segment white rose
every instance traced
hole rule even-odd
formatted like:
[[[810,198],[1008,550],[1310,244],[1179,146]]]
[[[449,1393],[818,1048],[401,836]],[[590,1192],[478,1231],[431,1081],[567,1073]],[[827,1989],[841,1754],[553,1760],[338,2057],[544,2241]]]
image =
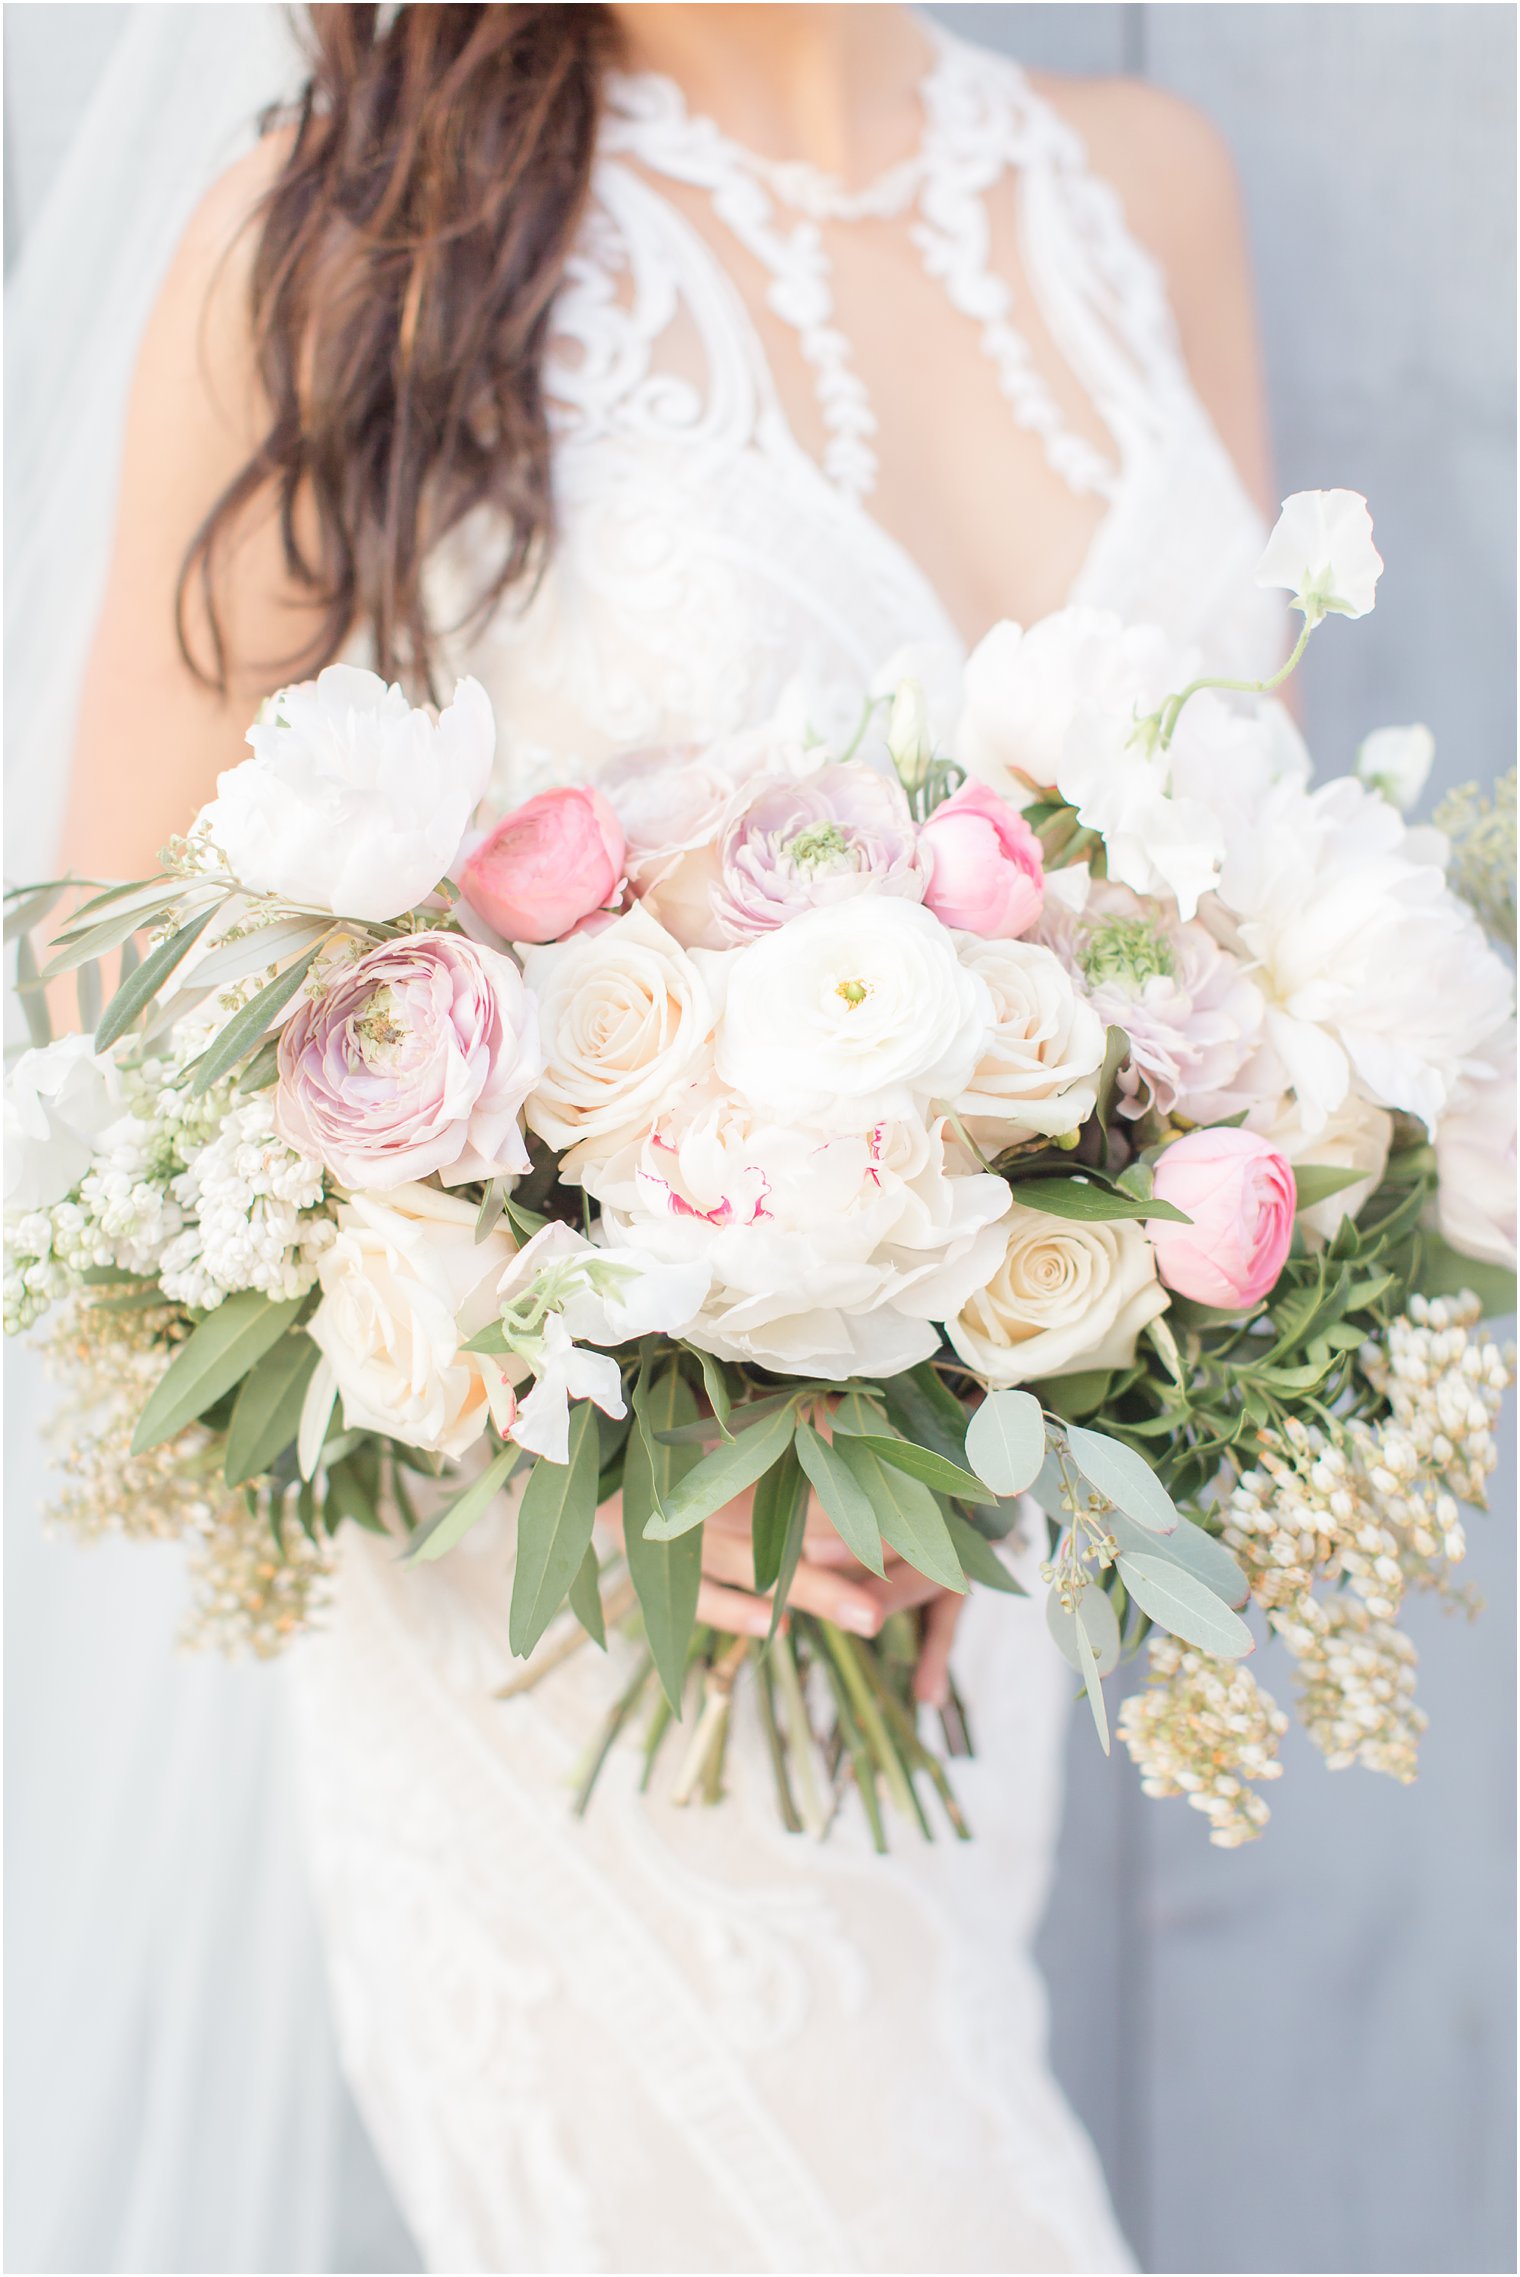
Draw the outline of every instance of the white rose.
[[[1166,1308],[1169,1298],[1157,1279],[1153,1248],[1134,1221],[1073,1222],[1014,1203],[1003,1227],[1004,1251],[993,1276],[946,1325],[950,1342],[967,1364],[994,1387],[1005,1387],[1081,1370],[1125,1367],[1133,1360],[1139,1331]]]
[[[1405,814],[1416,804],[1426,784],[1434,756],[1434,736],[1423,723],[1399,727],[1388,727],[1369,733],[1357,750],[1355,769],[1357,777]]]
[[[95,1053],[89,1036],[69,1035],[21,1055],[6,1081],[4,1101],[4,1206],[7,1217],[48,1208],[65,1198],[89,1170],[97,1141],[124,1112],[120,1073],[110,1057]]]
[[[1372,541],[1372,523],[1365,498],[1346,489],[1298,492],[1286,499],[1257,569],[1258,587],[1287,589],[1312,628],[1329,612],[1359,617],[1371,611],[1383,562]]]
[[[387,1434],[417,1448],[456,1458],[482,1435],[493,1416],[501,1430],[511,1422],[515,1404],[501,1360],[461,1349],[497,1313],[495,1287],[512,1255],[512,1245],[500,1232],[475,1242],[476,1206],[417,1183],[394,1188],[383,1198],[358,1194],[338,1210],[338,1232],[317,1263],[322,1296],[308,1330],[323,1355],[307,1397],[301,1432],[303,1464],[308,1470],[335,1395],[342,1397],[345,1426]]]
[[[307,906],[374,923],[392,919],[430,895],[455,862],[475,808],[487,789],[494,755],[495,725],[489,702],[479,683],[466,678],[438,719],[409,705],[401,689],[352,666],[333,665],[313,681],[285,689],[269,701],[247,736],[256,756],[218,777],[218,795],[201,816],[240,883]]]
[[[537,997],[545,1070],[526,1105],[526,1121],[552,1147],[568,1150],[561,1173],[578,1181],[585,1166],[644,1129],[675,1086],[709,1062],[716,1015],[714,996],[697,962],[640,906],[601,930],[523,952],[527,981]],[[720,985],[724,958],[713,958],[709,969]]]
[[[809,911],[736,953],[729,963],[726,1003],[717,1036],[717,1070],[730,1087],[778,1116],[820,1118],[836,1129],[911,1114],[931,1101],[953,1099],[964,1089],[983,1051],[992,1015],[986,983],[959,962],[950,932],[922,905],[885,894]]]
[[[1513,1020],[1479,1050],[1479,1066],[1466,1069],[1435,1137],[1439,1180],[1436,1211],[1441,1232],[1453,1248],[1470,1257],[1513,1268],[1516,1263],[1516,1034]]]
[[[1078,1129],[1094,1109],[1106,1044],[1105,1023],[1079,993],[1063,963],[1051,950],[1025,940],[992,940],[964,934],[956,936],[961,962],[984,980],[993,1004],[993,1025],[970,1083],[953,1104],[975,1143],[992,1152],[1026,1134],[1061,1135]]]
[[[1284,1099],[1274,1120],[1263,1126],[1264,1134],[1292,1164],[1306,1163],[1366,1173],[1362,1180],[1297,1213],[1296,1224],[1313,1247],[1331,1240],[1344,1218],[1358,1214],[1382,1178],[1393,1132],[1392,1117],[1353,1090],[1318,1128],[1307,1129],[1300,1103],[1291,1095]]]
[[[645,1140],[597,1169],[596,1184],[609,1253],[704,1267],[712,1284],[699,1313],[683,1333],[702,1349],[792,1375],[893,1374],[931,1355],[940,1341],[937,1327],[991,1272],[1000,1244],[997,1222],[1010,1205],[1006,1182],[983,1174],[954,1175],[948,1163],[943,1126],[913,1119],[832,1135],[791,1122],[775,1121],[710,1086],[694,1087],[663,1116]]]

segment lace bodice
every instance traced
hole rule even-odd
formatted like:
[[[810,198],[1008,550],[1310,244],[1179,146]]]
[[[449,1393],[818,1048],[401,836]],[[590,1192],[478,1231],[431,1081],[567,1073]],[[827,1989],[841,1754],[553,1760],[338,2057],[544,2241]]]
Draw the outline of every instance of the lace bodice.
[[[497,795],[504,805],[632,746],[713,738],[765,719],[794,687],[821,734],[852,729],[866,688],[907,650],[945,715],[952,713],[964,645],[929,577],[870,511],[878,461],[870,395],[833,316],[823,231],[805,209],[818,178],[797,167],[759,170],[709,122],[691,117],[670,80],[614,76],[590,209],[556,307],[548,370],[556,433],[557,543],[539,583],[450,658],[488,685],[502,730]],[[1263,666],[1276,652],[1281,615],[1248,575],[1263,538],[1258,518],[1187,379],[1159,270],[1128,234],[1116,195],[1089,171],[1082,144],[1012,63],[937,34],[921,150],[865,202],[905,232],[944,293],[944,321],[976,335],[1009,405],[1009,449],[1037,444],[1070,490],[1102,500],[1103,513],[1069,599],[1159,621],[1222,670]],[[794,335],[813,376],[826,440],[821,463],[797,441],[741,289],[669,191],[675,184],[703,190],[740,255],[765,275],[767,311]],[[1029,344],[1011,288],[989,265],[991,192],[1015,197],[1021,264],[1040,324],[1113,440],[1107,455],[1070,427]],[[437,622],[463,622],[500,535],[484,514],[439,550],[429,588]]]
[[[1071,1678],[1045,1632],[1034,1541],[1023,1552],[1029,1599],[978,1597],[963,1621],[956,1663],[980,1750],[960,1781],[977,1840],[926,1846],[902,1829],[890,1860],[875,1859],[850,1803],[822,1847],[779,1832],[759,1723],[740,1693],[722,1809],[675,1810],[661,1789],[638,1795],[638,1744],[618,1745],[584,1824],[568,1811],[576,1765],[625,1676],[629,1647],[615,1637],[610,1667],[588,1648],[525,1697],[502,1702],[512,1523],[496,1512],[447,1561],[407,1573],[373,1536],[344,1539],[333,1626],[296,1656],[312,1851],[346,2065],[406,2214],[435,2269],[1117,2269],[1128,2265],[1091,2154],[1044,2065],[1042,1992],[1027,1949],[1049,1885]],[[953,711],[963,640],[933,582],[872,510],[889,462],[870,387],[833,303],[831,228],[898,229],[1007,400],[1007,440],[1100,516],[1071,598],[1160,622],[1218,669],[1267,667],[1281,620],[1251,582],[1262,529],[1185,375],[1161,280],[1072,134],[1010,63],[939,39],[919,149],[860,193],[740,153],[657,78],[614,82],[588,217],[556,307],[550,359],[559,535],[540,581],[452,655],[487,685],[500,723],[496,798],[504,806],[632,747],[712,739],[767,719],[790,692],[822,734],[853,729],[865,690],[907,651],[944,718]],[[437,618],[461,622],[501,536],[482,515],[432,565]],[[764,344],[791,343],[822,449],[804,449]],[[994,257],[1016,216],[1018,280]]]

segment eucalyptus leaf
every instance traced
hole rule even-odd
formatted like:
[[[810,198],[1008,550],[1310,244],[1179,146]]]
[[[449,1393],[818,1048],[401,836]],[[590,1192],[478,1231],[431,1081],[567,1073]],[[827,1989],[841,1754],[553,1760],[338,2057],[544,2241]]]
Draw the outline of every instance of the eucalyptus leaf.
[[[837,1447],[824,1440],[811,1424],[799,1421],[794,1440],[799,1461],[833,1526],[857,1560],[881,1576],[885,1570],[877,1516],[869,1495]]]
[[[1008,1389],[990,1391],[972,1416],[964,1435],[966,1460],[997,1496],[1016,1495],[1029,1489],[1045,1460],[1046,1440],[1045,1422],[1039,1401],[1025,1391]]]
[[[643,1370],[633,1396],[635,1425],[626,1446],[622,1492],[625,1555],[644,1621],[646,1636],[665,1697],[679,1718],[700,1581],[702,1535],[700,1527],[671,1542],[647,1539],[647,1521],[699,1456],[693,1446],[671,1442],[667,1435],[695,1417],[696,1401],[692,1389],[672,1360],[655,1372]]]
[[[1162,1536],[1149,1533],[1116,1510],[1109,1514],[1108,1524],[1121,1550],[1130,1554],[1165,1558],[1188,1571],[1237,1612],[1247,1603],[1250,1585],[1244,1570],[1225,1544],[1194,1522],[1184,1518],[1172,1533]]]
[[[282,1337],[244,1378],[229,1422],[223,1476],[233,1487],[262,1476],[296,1437],[306,1390],[319,1356],[317,1347],[305,1332],[291,1332]]]
[[[675,1484],[645,1528],[645,1540],[673,1540],[746,1492],[772,1465],[793,1436],[795,1400],[788,1400],[779,1410],[719,1446]]]
[[[1157,1625],[1200,1650],[1219,1658],[1239,1659],[1255,1648],[1250,1629],[1205,1583],[1164,1556],[1152,1554],[1120,1554],[1117,1573],[1137,1605]]]
[[[1067,1439],[1071,1455],[1085,1479],[1111,1502],[1150,1532],[1167,1535],[1179,1524],[1179,1513],[1150,1464],[1141,1456],[1117,1440],[1077,1425],[1067,1426]]]
[[[520,1449],[514,1445],[505,1445],[480,1475],[460,1495],[415,1530],[408,1542],[402,1561],[407,1566],[434,1560],[450,1552],[486,1513],[522,1458]]]
[[[144,1407],[131,1443],[134,1455],[144,1453],[176,1435],[234,1387],[294,1323],[306,1300],[302,1296],[276,1303],[257,1291],[246,1291],[225,1298],[222,1304],[206,1315],[181,1346]]]
[[[568,1460],[562,1464],[539,1459],[532,1468],[519,1505],[517,1554],[509,1619],[509,1643],[514,1656],[528,1658],[563,1602],[592,1538],[596,1507],[598,1444],[594,1409],[589,1401],[579,1400],[570,1409]]]
[[[1092,1626],[1099,1605],[1106,1608],[1109,1620],[1114,1622],[1117,1637],[1117,1624],[1111,1605],[1101,1590],[1093,1589],[1087,1592],[1074,1614],[1075,1625],[1082,1645],[1082,1673],[1086,1695],[1099,1741],[1106,1757],[1110,1752],[1111,1745],[1106,1706],[1101,1684],[1100,1663],[1103,1645],[1093,1634]]]
[[[189,952],[215,913],[215,903],[194,916],[168,939],[156,946],[139,967],[119,986],[95,1033],[95,1049],[102,1052],[126,1032]]]
[[[886,1462],[858,1438],[847,1437],[837,1442],[834,1451],[842,1458],[869,1499],[883,1539],[919,1572],[943,1587],[963,1594],[968,1586],[944,1518],[928,1487]]]

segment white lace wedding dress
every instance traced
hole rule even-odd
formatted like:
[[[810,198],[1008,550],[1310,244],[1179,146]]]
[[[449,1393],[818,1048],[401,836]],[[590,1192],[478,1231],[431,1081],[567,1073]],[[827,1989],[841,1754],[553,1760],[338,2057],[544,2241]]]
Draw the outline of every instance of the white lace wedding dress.
[[[585,1648],[528,1694],[505,1701],[511,1522],[504,1514],[442,1563],[403,1574],[387,1544],[348,1533],[330,1629],[295,1655],[311,1847],[345,2065],[402,2207],[432,2270],[1110,2271],[1130,2266],[1092,2152],[1046,2069],[1044,1997],[1029,1954],[1051,1871],[1071,1677],[1047,1640],[1029,1544],[1030,1600],[977,1597],[963,1622],[955,1661],[980,1752],[955,1772],[976,1840],[927,1845],[901,1825],[889,1859],[873,1856],[855,1805],[820,1844],[781,1831],[753,1705],[741,1690],[725,1805],[683,1810],[637,1793],[639,1747],[617,1746],[583,1822],[569,1810],[571,1781],[629,1657]],[[876,461],[870,400],[831,312],[828,231],[855,223],[907,231],[944,292],[943,321],[981,343],[1009,403],[1008,449],[1043,449],[1055,474],[1106,509],[1071,598],[1162,622],[1220,669],[1268,669],[1280,621],[1250,581],[1263,532],[1183,371],[1161,282],[1071,133],[1011,64],[939,37],[919,153],[852,200],[802,170],[766,168],[684,111],[672,84],[645,76],[614,82],[589,221],[559,303],[552,361],[560,531],[543,583],[451,659],[483,680],[499,710],[501,804],[630,747],[700,740],[764,719],[793,683],[820,731],[852,726],[866,685],[904,648],[950,702],[962,644],[930,582],[869,511]],[[826,444],[821,466],[795,439],[761,345],[764,328],[790,329],[816,382]],[[1099,413],[1111,453],[1075,432],[1028,337],[1035,322]],[[454,622],[492,533],[477,528],[436,564],[435,603]],[[1019,300],[988,266],[995,222],[1018,214]]]

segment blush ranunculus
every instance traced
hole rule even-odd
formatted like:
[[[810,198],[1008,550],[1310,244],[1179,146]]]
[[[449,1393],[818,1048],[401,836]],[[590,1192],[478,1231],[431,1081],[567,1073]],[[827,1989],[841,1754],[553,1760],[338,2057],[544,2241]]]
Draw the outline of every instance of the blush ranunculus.
[[[445,1185],[523,1171],[529,1164],[518,1116],[543,1067],[536,1006],[511,958],[459,935],[434,931],[401,938],[372,950],[300,1002],[279,1038],[275,1124],[289,1144],[321,1158],[337,1181],[352,1190],[387,1189],[437,1172]]]
[[[623,877],[626,849],[623,828],[609,801],[593,788],[564,787],[543,791],[502,819],[467,859],[460,874],[460,887],[469,905],[505,938],[540,944],[559,939],[611,900]]]
[[[1039,917],[1044,901],[1043,855],[1039,840],[1020,814],[985,784],[970,779],[932,813],[919,832],[919,850],[930,859],[931,873],[924,902],[948,926],[988,938],[1013,938],[1025,933]]]
[[[1180,1295],[1221,1310],[1238,1311],[1255,1307],[1274,1287],[1290,1249],[1297,1195],[1293,1169],[1283,1154],[1267,1140],[1241,1127],[1199,1128],[1175,1141],[1161,1156],[1154,1174],[1153,1195],[1186,1213],[1190,1224],[1156,1218],[1145,1222],[1162,1281]]]

